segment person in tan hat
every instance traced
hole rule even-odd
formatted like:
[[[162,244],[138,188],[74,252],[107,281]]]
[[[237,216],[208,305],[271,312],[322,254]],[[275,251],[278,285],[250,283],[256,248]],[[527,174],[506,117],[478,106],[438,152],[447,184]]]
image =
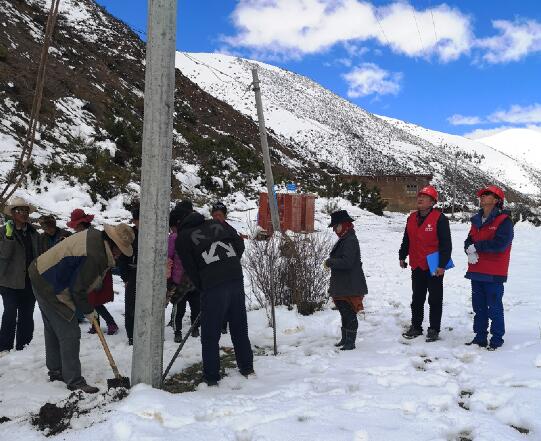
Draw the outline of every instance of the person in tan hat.
[[[4,226],[0,227],[0,290],[4,308],[0,330],[0,353],[5,354],[12,349],[21,350],[32,341],[34,328],[33,314],[35,305],[35,299],[27,271],[32,260],[38,256],[42,250],[42,241],[39,234],[29,222],[29,216],[36,208],[20,197],[13,197],[4,208],[4,213],[9,219]]]
[[[36,297],[41,310],[44,323],[44,332],[46,352],[46,363],[51,381],[60,380],[65,382],[70,390],[81,390],[88,393],[98,393],[98,388],[88,385],[81,374],[81,366],[79,358],[80,340],[80,330],[75,314],[76,308],[84,314],[91,323],[97,317],[96,313],[89,302],[88,293],[99,288],[107,271],[115,265],[115,260],[123,254],[128,256],[133,253],[132,244],[134,237],[133,229],[125,224],[113,225],[105,225],[103,232],[91,227],[62,241],[33,261],[30,266],[29,272]]]

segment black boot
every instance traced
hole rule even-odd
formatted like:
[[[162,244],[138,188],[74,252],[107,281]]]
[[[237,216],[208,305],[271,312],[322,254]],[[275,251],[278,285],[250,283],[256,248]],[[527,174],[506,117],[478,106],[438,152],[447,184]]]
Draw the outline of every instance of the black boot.
[[[423,332],[421,328],[417,328],[413,326],[411,326],[407,331],[402,334],[403,337],[407,339],[412,339],[417,337],[423,334]]]
[[[439,340],[439,332],[434,329],[430,328],[429,328],[427,332],[426,342],[433,342]]]
[[[344,345],[339,349],[342,350],[351,350],[355,349],[355,342],[357,334],[357,330],[350,330],[346,329],[345,332],[345,341]]]
[[[346,336],[346,331],[344,327],[342,327],[341,330],[341,340],[333,346],[338,347],[340,347],[344,345],[346,341],[346,339],[345,334]]]
[[[177,343],[181,343],[183,338],[182,335],[182,331],[176,331],[174,335],[174,342]]]

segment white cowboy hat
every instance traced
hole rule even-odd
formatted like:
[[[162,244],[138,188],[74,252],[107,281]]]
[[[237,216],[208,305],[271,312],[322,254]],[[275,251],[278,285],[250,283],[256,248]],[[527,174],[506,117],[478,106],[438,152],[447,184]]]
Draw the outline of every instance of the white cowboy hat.
[[[12,214],[12,209],[18,207],[28,207],[29,211],[29,213],[32,213],[36,211],[36,207],[29,203],[23,198],[22,197],[14,196],[4,207],[4,214],[11,216]]]
[[[135,238],[135,234],[132,228],[128,225],[124,223],[121,223],[115,226],[111,225],[104,225],[104,229],[105,233],[109,236],[118,247],[123,254],[128,257],[133,256],[133,249],[132,244]]]

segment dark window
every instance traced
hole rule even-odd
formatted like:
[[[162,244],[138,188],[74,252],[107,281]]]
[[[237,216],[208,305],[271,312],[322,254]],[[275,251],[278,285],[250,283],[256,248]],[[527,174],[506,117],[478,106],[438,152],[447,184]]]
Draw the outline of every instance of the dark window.
[[[416,195],[418,191],[418,187],[417,184],[406,184],[406,193],[409,195]]]

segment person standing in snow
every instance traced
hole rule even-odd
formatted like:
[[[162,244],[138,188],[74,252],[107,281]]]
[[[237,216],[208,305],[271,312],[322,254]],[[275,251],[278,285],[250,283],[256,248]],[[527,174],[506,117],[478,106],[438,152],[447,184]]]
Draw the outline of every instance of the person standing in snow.
[[[105,275],[115,264],[115,259],[122,254],[129,256],[133,253],[132,246],[134,235],[133,231],[127,224],[120,224],[116,226],[104,225],[104,232],[91,228],[68,237],[33,261],[29,268],[29,275],[36,298],[40,307],[44,324],[44,331],[46,355],[46,364],[50,381],[65,381],[69,390],[81,390],[88,393],[98,393],[98,388],[88,385],[82,376],[79,355],[81,333],[75,315],[76,308],[83,313],[91,323],[97,318],[97,314],[89,302],[88,293],[97,288],[102,282]]]
[[[39,223],[43,230],[42,238],[44,243],[45,251],[51,248],[59,242],[67,237],[71,236],[71,233],[63,229],[57,227],[56,222],[56,218],[52,215],[45,215],[40,217]]]
[[[212,205],[211,210],[211,216],[214,220],[218,221],[227,228],[233,228],[227,221],[227,208],[225,204],[221,201],[217,201]],[[224,321],[222,325],[222,331],[221,329],[222,334],[227,334],[227,320]],[[243,235],[239,235],[240,237],[244,239]],[[236,229],[234,233],[237,233]]]
[[[411,269],[412,293],[411,312],[412,316],[410,328],[402,334],[405,339],[413,339],[423,334],[424,306],[428,289],[429,317],[429,327],[427,333],[426,342],[433,342],[439,339],[439,335],[441,323],[443,298],[443,280],[446,266],[451,257],[452,246],[449,222],[445,215],[433,207],[438,201],[438,194],[435,188],[431,186],[426,186],[417,193],[417,210],[409,215],[399,253],[399,264],[402,269],[407,267],[405,260],[408,255]],[[427,256],[435,252],[439,252],[439,264],[434,274],[430,273],[427,261]]]
[[[323,263],[331,272],[329,292],[341,316],[341,339],[335,346],[343,350],[354,350],[358,326],[357,313],[363,309],[363,298],[368,292],[366,281],[363,270],[359,243],[353,225],[353,220],[345,209],[331,213],[331,221],[329,225],[339,238],[331,250],[329,258]]]
[[[464,243],[464,248],[468,258],[468,270],[465,277],[471,280],[472,292],[472,306],[475,314],[474,318],[473,329],[475,336],[467,345],[478,345],[492,351],[502,346],[504,342],[503,337],[505,330],[503,302],[504,284],[507,280],[511,249],[514,235],[513,223],[508,212],[503,210],[505,196],[503,190],[493,184],[477,192],[481,208],[478,213],[471,218],[471,227],[467,238]],[[489,319],[491,337],[489,345],[487,340]]]
[[[171,231],[168,241],[168,257],[173,263],[170,276],[167,284],[168,288],[168,292],[173,292],[170,300],[173,305],[172,318],[171,316],[174,333],[174,341],[178,343],[182,342],[182,322],[186,309],[186,304],[189,303],[191,324],[195,322],[200,312],[200,294],[185,272],[180,258],[175,248],[178,231],[178,227],[186,217],[192,212],[187,209],[175,209],[170,212],[169,224]],[[199,325],[192,330],[192,337],[199,337]]]
[[[194,212],[187,216],[180,226],[176,247],[184,268],[191,280],[201,293],[201,335],[203,362],[203,379],[210,386],[216,385],[220,379],[219,343],[222,324],[225,318],[229,321],[231,338],[233,343],[238,369],[243,376],[253,375],[253,354],[249,340],[242,266],[240,260],[244,250],[244,242],[233,229],[227,228],[216,220],[206,220],[201,214]]]
[[[123,255],[118,258],[118,266],[121,278],[125,285],[125,327],[129,346],[133,346],[133,335],[135,311],[137,263],[138,259],[138,234],[140,211],[139,204],[131,210],[134,235],[134,239],[132,245],[133,252],[131,256]]]
[[[10,217],[6,224],[0,228],[0,290],[4,308],[0,330],[0,353],[6,353],[15,347],[16,350],[22,350],[33,338],[34,325],[33,314],[36,302],[28,274],[28,268],[33,259],[43,251],[43,241],[39,234],[29,222],[29,214],[35,211],[35,207],[22,198],[14,196],[4,208],[4,214]]]
[[[100,317],[103,317],[107,325],[107,335],[113,335],[117,333],[119,328],[114,319],[105,306],[105,304],[114,300],[114,295],[112,277],[111,271],[104,277],[101,289],[88,294],[90,303],[95,309],[98,314],[98,324]],[[77,233],[84,231],[92,227],[91,223],[94,218],[94,215],[85,214],[84,210],[78,208],[73,210],[70,216],[70,221],[67,222],[67,226],[73,229]],[[94,334],[97,332],[93,326],[91,325],[87,333]]]

